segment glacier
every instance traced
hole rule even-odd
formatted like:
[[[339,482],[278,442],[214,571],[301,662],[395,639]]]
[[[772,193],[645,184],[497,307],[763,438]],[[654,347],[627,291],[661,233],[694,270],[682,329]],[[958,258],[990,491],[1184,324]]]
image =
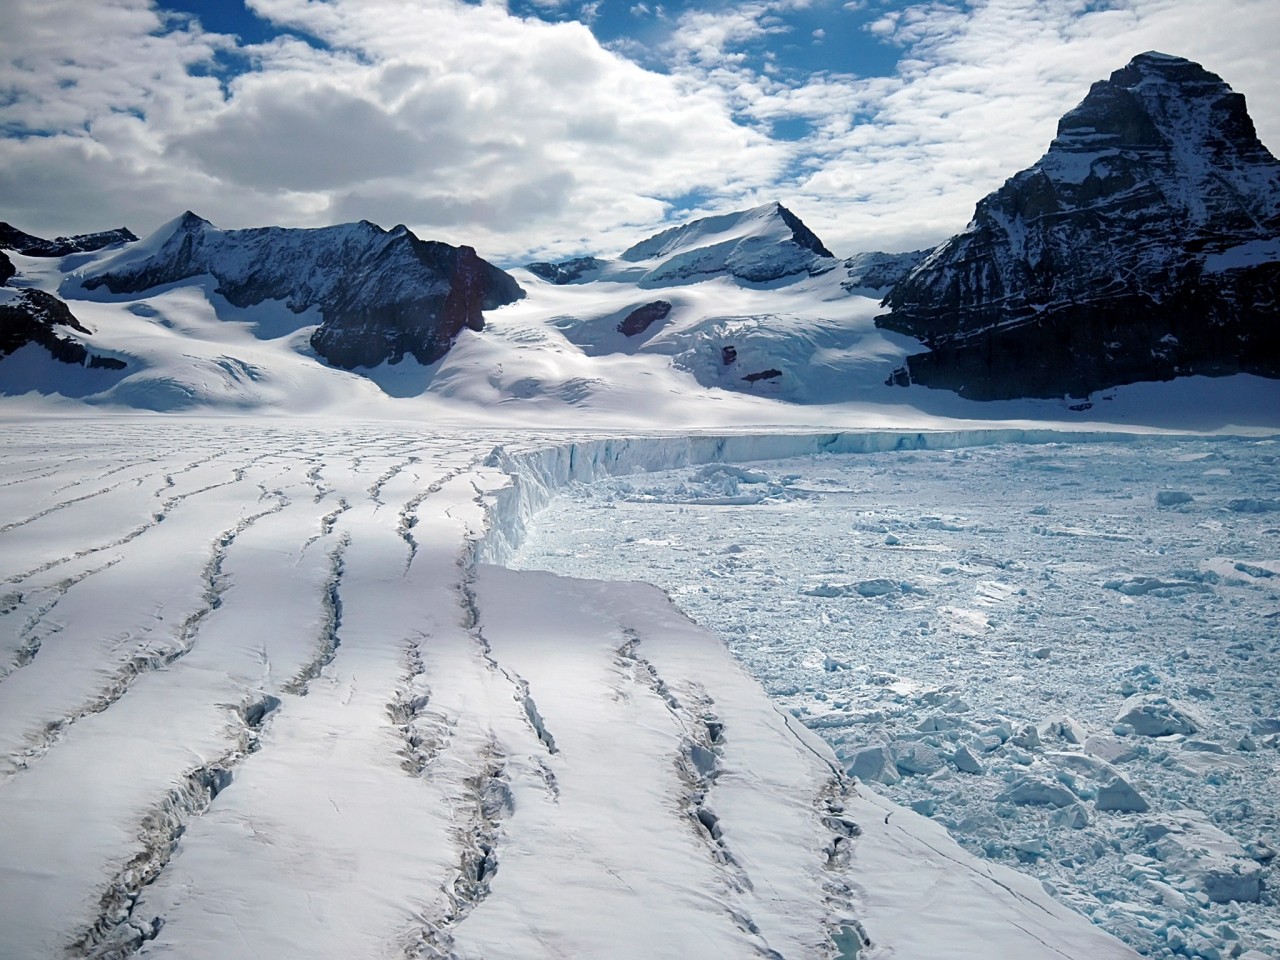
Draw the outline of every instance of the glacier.
[[[556,956],[704,956],[970,956],[975,944],[1000,957],[1132,957],[1131,950],[1049,896],[1038,881],[962,851],[939,825],[851,781],[827,744],[770,701],[714,634],[694,624],[657,589],[497,567],[521,539],[530,517],[572,478],[830,450],[904,450],[1054,435],[879,432],[642,436],[433,429],[407,424],[101,416],[9,421],[0,488],[0,660],[0,809],[0,906],[6,954],[98,957],[316,955],[455,957]]]

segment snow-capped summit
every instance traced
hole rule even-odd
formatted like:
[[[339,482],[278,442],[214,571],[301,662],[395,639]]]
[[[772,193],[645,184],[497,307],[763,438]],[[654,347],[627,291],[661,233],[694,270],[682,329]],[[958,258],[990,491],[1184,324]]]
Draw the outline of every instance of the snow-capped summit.
[[[208,274],[217,282],[216,292],[236,307],[247,307],[269,300],[281,300],[296,314],[315,306],[324,320],[310,341],[317,352],[334,365],[347,368],[374,365],[411,354],[425,365],[443,357],[462,328],[482,329],[482,311],[518,300],[524,293],[510,276],[478,257],[472,248],[419,239],[402,224],[388,231],[368,221],[311,229],[272,227],[223,231],[189,210],[142,241],[101,262],[81,283],[86,291],[104,287],[114,294],[130,294]]]
[[[558,264],[540,263],[529,265],[532,273],[558,284],[604,280],[638,283],[649,288],[697,281],[723,275],[750,283],[763,283],[826,272],[838,264],[823,243],[797,216],[776,201],[743,211],[699,219],[667,229],[626,249],[615,262],[582,258]]]
[[[1273,318],[1280,295],[1280,164],[1258,139],[1241,95],[1197,63],[1164,54],[1146,52],[1092,87],[1085,99],[1064,117],[1046,155],[979,203],[967,230],[938,248],[889,293],[883,326],[923,339],[933,352],[912,357],[896,379],[953,389],[977,399],[1023,396],[1083,395],[1112,385],[1192,374],[1254,373],[1280,376],[1280,337]]]

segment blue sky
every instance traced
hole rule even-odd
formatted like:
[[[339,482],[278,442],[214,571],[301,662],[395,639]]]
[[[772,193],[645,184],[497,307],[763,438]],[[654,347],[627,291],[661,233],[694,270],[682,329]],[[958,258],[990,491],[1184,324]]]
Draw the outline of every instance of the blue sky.
[[[472,245],[499,262],[587,253],[612,254],[669,223],[778,199],[799,214],[837,254],[928,247],[963,229],[977,200],[1043,154],[1063,113],[1133,55],[1151,48],[1197,60],[1245,94],[1264,143],[1280,146],[1280,101],[1271,43],[1280,33],[1280,2],[1262,0],[670,0],[163,0],[10,0],[0,56],[0,218],[46,236],[124,225],[144,234],[189,207],[224,228],[277,224],[312,226],[365,218],[389,226],[402,221],[423,236]]]
[[[868,29],[888,11],[902,11],[912,4],[890,0],[863,0],[859,2],[821,3],[774,10],[769,33],[744,41],[739,48],[754,70],[770,68],[800,76],[822,71],[868,76],[889,76],[895,71],[901,48],[883,40]],[[552,22],[577,21],[587,26],[600,43],[638,61],[647,68],[663,72],[667,69],[662,49],[676,31],[682,16],[691,12],[733,12],[742,6],[732,2],[707,3],[678,0],[662,3],[651,0],[593,0],[564,3],[530,0],[512,0],[506,7],[515,16]],[[258,15],[241,0],[161,0],[157,8],[198,18],[207,30],[236,35],[245,44],[260,43],[290,32],[316,42],[304,32],[287,30]]]

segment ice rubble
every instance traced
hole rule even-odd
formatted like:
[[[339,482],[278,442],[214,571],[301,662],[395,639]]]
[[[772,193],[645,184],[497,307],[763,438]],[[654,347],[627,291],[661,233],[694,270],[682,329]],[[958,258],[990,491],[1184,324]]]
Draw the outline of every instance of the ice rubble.
[[[1149,955],[1215,957],[1280,951],[1280,910],[1268,882],[1280,822],[1273,802],[1280,746],[1280,705],[1274,681],[1279,560],[1268,514],[1238,510],[1240,501],[1271,499],[1277,450],[1274,442],[1155,440],[900,452],[741,465],[739,507],[705,501],[725,476],[682,470],[575,488],[536,523],[518,562],[569,572],[639,577],[664,585],[697,620],[716,627],[771,693],[835,746],[850,772],[950,828],[968,848],[1037,875],[1063,899]],[[609,472],[593,457],[558,476],[586,479]],[[852,584],[897,583],[900,589],[857,591]],[[1171,504],[1158,493],[1172,486],[1189,494]]]

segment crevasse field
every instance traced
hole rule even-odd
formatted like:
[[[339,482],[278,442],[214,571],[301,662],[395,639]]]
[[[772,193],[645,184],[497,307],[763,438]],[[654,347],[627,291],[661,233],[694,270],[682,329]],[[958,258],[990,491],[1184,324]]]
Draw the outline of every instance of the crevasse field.
[[[1087,443],[1003,444],[971,449],[882,452],[703,466],[573,486],[536,518],[516,563],[572,576],[641,579],[660,585],[696,621],[715,630],[777,702],[827,740],[847,767],[885,795],[946,826],[973,854],[1015,866],[1142,953],[1154,956],[1280,955],[1280,905],[1266,880],[1277,839],[1280,754],[1280,445],[1272,440],[1146,438]]]

